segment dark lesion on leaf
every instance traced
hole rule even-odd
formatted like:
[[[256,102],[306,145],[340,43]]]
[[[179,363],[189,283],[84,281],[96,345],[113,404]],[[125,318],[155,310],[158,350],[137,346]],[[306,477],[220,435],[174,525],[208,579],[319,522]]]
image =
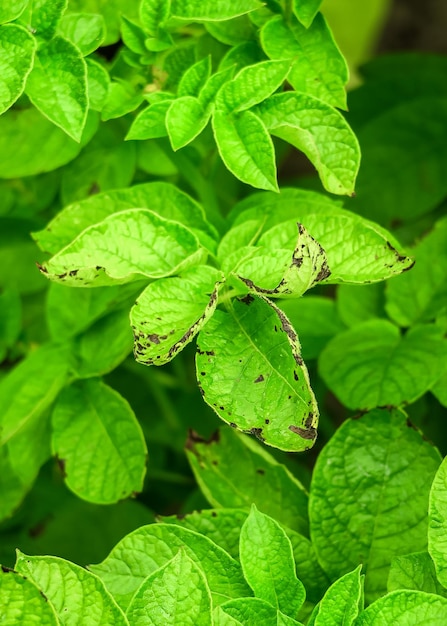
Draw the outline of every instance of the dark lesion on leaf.
[[[220,440],[220,435],[219,430],[214,431],[208,439],[206,439],[201,436],[193,429],[189,429],[187,439],[185,445],[185,449],[189,450],[195,453],[195,446],[198,444],[204,444],[209,445],[213,443],[218,443]]]
[[[262,435],[263,430],[262,428],[254,427],[249,430],[249,433],[255,436],[260,440],[260,441],[265,442],[265,438]]]
[[[254,297],[250,294],[246,294],[246,295],[240,298],[237,299],[241,302],[242,302],[247,305],[252,305],[250,304],[254,301]],[[244,282],[249,279],[242,279]],[[252,281],[248,281],[252,283],[252,286],[254,286],[254,282],[253,284]]]
[[[229,422],[230,427],[235,428],[237,428],[237,424],[233,422]]]
[[[304,428],[293,425],[291,425],[287,428],[292,432],[297,434],[304,439],[309,440],[315,440],[317,436],[317,430],[312,426]]]
[[[259,383],[264,381],[264,377],[261,373],[254,381],[254,383]]]
[[[256,470],[256,474],[257,473],[261,475],[264,475],[265,474],[265,470],[260,468]]]

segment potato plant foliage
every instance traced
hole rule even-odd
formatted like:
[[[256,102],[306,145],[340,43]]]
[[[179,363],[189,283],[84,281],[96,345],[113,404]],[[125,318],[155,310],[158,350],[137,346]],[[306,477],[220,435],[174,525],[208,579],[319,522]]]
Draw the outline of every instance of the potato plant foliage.
[[[447,146],[447,60],[439,55],[400,54],[380,57],[360,68],[363,84],[347,94],[348,68],[359,69],[338,48],[320,0],[112,0],[5,0],[0,7],[0,482],[0,622],[7,624],[286,626],[446,625],[447,621],[447,486],[445,421],[447,402]],[[342,6],[339,20],[350,19]]]

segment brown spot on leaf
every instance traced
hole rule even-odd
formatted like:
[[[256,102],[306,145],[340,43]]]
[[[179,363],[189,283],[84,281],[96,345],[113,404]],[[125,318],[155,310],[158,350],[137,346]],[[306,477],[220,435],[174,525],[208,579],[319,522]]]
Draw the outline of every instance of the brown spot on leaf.
[[[261,373],[254,381],[254,383],[259,383],[264,381],[264,377]]]
[[[293,425],[291,425],[287,428],[291,431],[300,436],[304,439],[311,440],[315,440],[317,435],[317,433],[316,429],[312,427],[307,428],[303,428]]]
[[[256,470],[257,473],[261,475],[264,475],[265,474],[265,470],[260,468]]]

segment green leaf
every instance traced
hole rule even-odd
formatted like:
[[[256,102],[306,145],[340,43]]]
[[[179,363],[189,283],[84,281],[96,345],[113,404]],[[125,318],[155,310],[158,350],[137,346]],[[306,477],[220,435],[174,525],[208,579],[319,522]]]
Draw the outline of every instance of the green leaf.
[[[16,24],[5,24],[0,29],[0,48],[1,52],[0,65],[0,114],[4,113],[17,100],[24,90],[26,80],[33,66],[36,44],[36,40],[28,31]]]
[[[125,310],[116,311],[99,320],[94,324],[75,341],[74,348],[77,361],[74,372],[78,378],[87,378],[105,375],[117,367],[132,351],[133,339],[129,321],[129,312],[127,307]]]
[[[210,116],[210,112],[207,113],[197,98],[190,96],[184,96],[173,101],[166,114],[166,127],[171,143],[173,150],[177,150],[183,147],[192,141],[201,133],[208,123]]]
[[[278,302],[278,306],[286,315],[290,321],[293,327],[297,329],[299,333],[299,338],[302,348],[302,354],[304,359],[316,359],[331,338],[346,329],[337,312],[334,300],[326,297],[307,295],[304,298],[283,300]]]
[[[28,556],[17,550],[16,570],[37,586],[57,615],[62,625],[71,625],[79,622],[87,626],[93,626],[99,623],[104,626],[124,626],[128,623],[124,615],[111,596],[106,590],[101,580],[90,572],[79,566],[57,557],[45,556]]]
[[[15,624],[26,624],[30,626],[58,626],[60,623],[53,609],[41,592],[34,584],[25,577],[7,568],[2,567],[0,573],[0,579],[1,613],[3,623],[7,626],[12,626]]]
[[[248,66],[239,71],[235,78],[225,83],[219,92],[216,105],[223,113],[237,113],[248,109],[268,98],[281,86],[287,77],[291,66],[289,61],[278,60],[280,61],[266,61]]]
[[[136,360],[146,365],[162,365],[170,361],[193,339],[214,313],[217,305],[218,289],[225,279],[221,272],[209,266],[200,265],[189,269],[180,276],[157,280],[146,287],[131,310],[130,318],[135,340],[134,351]]]
[[[409,626],[419,624],[430,624],[430,626],[444,626],[447,613],[447,599],[442,598],[434,595],[416,591],[395,591],[379,599],[362,612],[356,622],[356,626],[379,626],[387,624],[393,624],[393,626]]]
[[[87,87],[89,107],[96,111],[101,111],[107,98],[110,82],[110,77],[106,69],[100,64],[90,58],[86,59],[87,73]]]
[[[386,287],[386,303],[385,307],[388,314],[395,322],[402,326],[410,326],[417,322],[423,322],[432,321],[447,305],[447,219],[443,218],[435,223],[433,230],[416,245],[412,252],[416,259],[415,267],[407,274],[397,277],[388,283]]]
[[[341,114],[317,98],[295,92],[275,94],[252,110],[260,117],[271,134],[283,139],[303,152],[315,166],[326,190],[335,194],[352,195],[360,160],[360,149],[357,139]]]
[[[257,251],[238,265],[235,271],[239,280],[243,282],[250,291],[272,297],[293,298],[300,298],[304,292],[313,287],[316,283],[327,279],[331,273],[329,269],[325,252],[321,245],[313,239],[302,224],[297,223],[298,235],[295,242],[292,254],[283,248],[284,229],[282,224],[270,230],[259,238]]]
[[[129,19],[124,16],[121,16],[121,35],[124,44],[133,52],[140,55],[144,55],[148,52],[145,44],[146,34],[140,25]]]
[[[26,358],[0,381],[0,442],[3,446],[20,433],[27,425],[31,423],[47,410],[67,381],[70,364],[69,349],[68,345],[61,346],[46,344],[29,353]]]
[[[344,284],[338,285],[336,305],[339,316],[343,323],[350,327],[355,326],[367,320],[385,316],[384,306],[385,301],[383,284],[375,283],[376,284],[354,285]]]
[[[302,626],[300,623],[283,615],[275,608],[267,602],[258,598],[242,598],[230,601],[216,608],[214,612],[214,626],[257,626],[261,624],[264,626]]]
[[[208,22],[206,24],[206,30],[217,40],[227,45],[234,46],[254,38],[254,29],[247,14],[227,20]]]
[[[415,326],[403,336],[396,326],[387,320],[373,319],[343,332],[330,341],[320,356],[319,363],[320,373],[328,386],[346,406],[352,409],[366,409],[388,405],[394,406],[414,402],[433,386],[443,369],[447,354],[447,342],[441,329],[433,325]]]
[[[176,556],[166,564],[146,578],[135,594],[126,613],[130,623],[134,626],[145,626],[149,624],[156,626],[182,626],[186,623],[202,626],[208,626],[212,623],[211,608],[211,594],[204,574],[194,561],[187,554],[185,550],[180,549]]]
[[[92,289],[76,289],[55,283],[50,283],[46,301],[46,322],[52,338],[60,342],[72,337],[85,330],[102,317],[111,313],[117,308],[132,304],[145,285],[145,281],[140,284],[132,283],[127,286],[107,287]],[[95,359],[100,355],[96,354]]]
[[[197,234],[199,240],[202,231],[213,237],[217,237],[215,231],[206,220],[203,208],[189,196],[173,185],[165,182],[151,182],[128,188],[97,194],[69,206],[59,213],[48,225],[45,230],[33,234],[41,249],[53,254],[66,246],[89,226],[99,223],[117,212],[136,207],[147,208],[166,219],[176,221],[181,223]]]
[[[232,557],[237,560],[239,559],[239,537],[242,526],[248,516],[247,511],[235,508],[225,508],[223,509],[204,509],[180,516],[175,515],[157,518],[157,521],[168,524],[174,524],[196,532],[205,536],[222,548]]]
[[[318,98],[329,105],[345,109],[347,108],[345,86],[348,80],[348,69],[345,60],[337,46],[324,17],[319,13],[311,26],[307,29],[296,20],[291,20],[289,25],[282,16],[277,16],[265,23],[261,31],[261,40],[264,51],[272,59],[291,59],[291,68],[287,78],[296,91],[302,92]]]
[[[103,45],[109,45],[118,42],[120,38],[120,20],[123,15],[128,18],[137,18],[138,14],[138,3],[134,1],[124,0],[69,0],[68,12],[80,13],[79,12],[102,14],[106,24],[106,38]]]
[[[429,510],[428,545],[428,550],[430,555],[433,560],[437,576],[439,583],[445,587],[447,586],[447,556],[445,548],[446,542],[445,530],[447,526],[447,461],[444,459],[437,472],[432,484],[430,493]]]
[[[200,60],[187,69],[180,80],[177,91],[177,96],[180,97],[189,96],[198,97],[202,89],[210,77],[211,69],[211,58],[209,54],[208,56]]]
[[[245,578],[252,589],[256,597],[264,600],[288,616],[295,617],[304,602],[306,594],[303,585],[296,577],[292,546],[286,534],[275,520],[259,512],[253,504],[250,514],[241,529],[240,542],[240,553],[241,563]]]
[[[295,15],[303,25],[307,28],[311,26],[312,22],[317,14],[321,4],[322,4],[322,0],[293,0],[293,11]]]
[[[109,591],[121,607],[127,609],[134,594],[147,577],[170,561],[182,547],[185,552],[204,573],[215,605],[219,605],[229,599],[249,595],[250,591],[244,580],[239,564],[220,548],[207,538],[192,531],[168,524],[154,524],[141,527],[121,540],[102,563],[88,568],[101,578]]]
[[[434,565],[430,555],[426,552],[420,552],[396,557],[392,561],[389,573],[387,587],[389,592],[405,589],[410,590],[421,591],[447,597],[447,590],[438,582]]]
[[[225,422],[254,435],[267,444],[287,451],[300,451],[311,448],[317,436],[318,408],[309,381],[307,370],[300,354],[300,347],[297,335],[284,314],[269,301],[257,296],[249,295],[242,299],[234,301],[228,311],[216,311],[213,317],[199,334],[196,358],[197,375],[205,400]]]
[[[93,379],[73,384],[62,392],[58,399],[52,415],[52,445],[53,451],[63,464],[66,484],[78,496],[88,501],[100,504],[109,504],[125,498],[142,489],[145,470],[146,448],[142,431],[129,404],[119,393],[101,382]]]
[[[213,116],[213,130],[219,153],[225,165],[236,178],[255,187],[269,190],[278,191],[274,146],[265,126],[259,117],[250,111],[244,111],[236,115],[230,115],[217,109]]]
[[[141,140],[153,138],[163,137],[167,135],[166,123],[165,119],[168,110],[171,105],[170,99],[157,102],[144,109],[137,116],[133,122],[126,136],[126,140]]]
[[[42,38],[48,40],[52,39],[56,32],[59,23],[68,3],[68,0],[31,0],[30,4],[31,16],[30,26],[33,32],[38,38]]]
[[[76,157],[83,147],[91,138],[97,128],[98,119],[94,116],[89,116],[80,144],[72,139],[65,133],[39,113],[35,107],[22,110],[11,110],[0,116],[0,178],[13,178],[38,174],[51,171],[67,163]],[[15,147],[14,151],[10,150],[11,144]]]
[[[106,30],[104,19],[101,15],[97,14],[79,13],[70,13],[63,16],[58,27],[58,31],[61,36],[70,41],[79,49],[83,56],[86,56],[101,46],[105,38]]]
[[[248,511],[253,503],[264,512],[286,526],[308,536],[307,501],[307,494],[301,483],[289,472],[285,466],[277,462],[264,448],[245,436],[241,436],[227,428],[222,428],[210,442],[192,439],[188,443],[186,453],[198,484],[205,497],[212,506],[230,508],[244,508]]]
[[[363,608],[363,576],[361,576],[361,565],[353,571],[346,574],[332,584],[327,591],[319,604],[318,612],[314,621],[315,626],[337,626],[342,623],[345,626],[351,626],[355,623],[356,619]]]
[[[52,280],[77,286],[121,284],[138,280],[143,276],[150,278],[159,278],[169,276],[204,260],[204,252],[194,234],[179,223],[161,218],[154,212],[144,209],[129,209],[111,215],[98,224],[88,227],[70,244],[54,256],[40,268],[42,273]]]
[[[61,188],[60,192],[63,205],[69,204],[87,197],[94,192],[125,187],[130,184],[134,176],[136,167],[136,151],[134,143],[122,142],[122,135],[103,125],[91,141],[76,159],[65,167],[62,173]]]
[[[18,18],[23,12],[28,4],[28,0],[2,0],[0,8],[0,25],[14,20]]]
[[[278,247],[292,251],[296,243],[296,222],[302,223],[314,239],[320,243],[326,253],[331,275],[326,281],[330,283],[349,282],[355,284],[374,281],[380,281],[410,269],[415,261],[398,252],[400,245],[389,232],[380,226],[341,208],[337,203],[317,193],[294,189],[282,189],[280,194],[253,194],[237,205],[233,211],[235,226],[252,219],[264,220],[263,230],[267,238],[271,237]],[[271,229],[270,235],[266,232]]]
[[[376,409],[362,417],[345,421],[319,455],[312,478],[309,506],[312,540],[320,563],[331,579],[336,579],[362,562],[366,572],[365,588],[367,601],[370,602],[386,592],[386,581],[390,563],[395,556],[405,554],[413,550],[425,550],[427,543],[427,511],[430,485],[440,461],[439,453],[406,421],[404,413]]]
[[[121,117],[137,109],[144,100],[144,96],[140,89],[135,87],[126,81],[119,80],[119,81],[109,83],[107,96],[101,111],[101,119],[104,121]]]
[[[224,0],[216,0],[211,3],[206,0],[189,0],[187,3],[182,0],[171,0],[171,12],[172,16],[184,20],[201,22],[218,21],[229,19],[248,13],[261,7],[261,3],[256,0],[232,0],[231,4]]]
[[[267,60],[259,44],[255,41],[249,41],[230,48],[222,59],[219,65],[219,69],[222,71],[226,69],[228,70],[233,67],[233,71],[239,71],[251,65]]]
[[[139,14],[142,26],[149,34],[155,37],[159,34],[160,27],[165,23],[169,16],[170,10],[171,0],[142,0],[139,9]]]
[[[3,361],[4,357],[9,349],[13,347],[20,334],[22,326],[22,306],[19,292],[12,288],[8,288],[0,292],[0,362]]]
[[[291,543],[295,561],[296,575],[305,587],[307,600],[313,604],[319,601],[328,587],[330,582],[327,576],[321,567],[318,561],[313,544],[308,538],[286,527],[283,528]]]
[[[445,372],[437,381],[433,387],[430,390],[432,394],[434,394],[437,399],[443,406],[447,407],[447,372]]]
[[[80,141],[86,123],[88,106],[86,72],[86,65],[78,49],[71,42],[57,35],[49,42],[41,46],[37,52],[33,68],[27,80],[26,87],[26,93],[35,106],[51,121],[58,126],[76,141]],[[65,87],[61,90],[61,84]]]
[[[208,111],[215,99],[219,91],[224,84],[233,77],[234,71],[234,67],[229,67],[211,75],[202,88],[198,96],[198,98],[203,108]]]
[[[399,105],[385,111],[379,116],[372,119],[358,130],[357,134],[364,156],[357,183],[355,205],[359,213],[388,225],[397,219],[410,220],[434,210],[447,195],[447,157],[446,144],[440,139],[447,122],[447,99],[436,95],[416,98],[403,95],[403,99]],[[393,92],[396,88],[394,83],[389,87]],[[381,102],[377,107],[382,110]]]

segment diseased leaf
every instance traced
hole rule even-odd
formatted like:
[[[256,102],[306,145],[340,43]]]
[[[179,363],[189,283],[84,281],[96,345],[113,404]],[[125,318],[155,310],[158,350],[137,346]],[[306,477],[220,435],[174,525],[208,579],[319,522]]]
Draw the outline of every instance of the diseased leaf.
[[[88,105],[86,71],[86,65],[77,47],[62,37],[56,36],[49,42],[41,46],[36,55],[33,68],[27,80],[26,87],[26,93],[35,106],[51,121],[58,126],[73,139],[79,142],[86,122]]]
[[[208,626],[212,623],[211,608],[211,594],[204,575],[200,568],[187,554],[185,550],[180,549],[176,556],[166,564],[146,578],[133,597],[130,605],[127,610],[126,614],[132,626],[145,626],[149,624],[156,626],[183,626],[187,622],[199,626]]]
[[[110,81],[110,77],[106,69],[100,64],[90,58],[86,59],[87,73],[87,88],[89,107],[96,111],[101,111],[107,97]]]
[[[134,351],[136,360],[146,365],[162,365],[168,362],[190,342],[207,322],[216,309],[219,285],[224,281],[223,273],[209,266],[200,265],[189,269],[180,276],[163,279],[151,283],[142,293],[131,310],[130,318],[135,340]]]
[[[289,472],[285,466],[280,464],[262,447],[247,437],[239,435],[227,428],[222,428],[210,442],[192,439],[187,444],[187,456],[198,484],[205,497],[212,506],[230,508],[245,508],[248,512],[253,502],[261,510],[286,526],[308,536],[307,501],[307,494],[301,483]]]
[[[52,220],[44,230],[33,234],[41,249],[54,254],[66,246],[88,227],[101,222],[108,217],[120,211],[137,207],[149,209],[164,218],[182,223],[195,233],[200,240],[202,231],[213,237],[217,237],[214,229],[206,220],[203,208],[189,196],[173,185],[165,182],[151,182],[92,196],[67,207]]]
[[[352,626],[356,621],[356,619],[363,608],[363,576],[361,576],[361,565],[353,571],[346,574],[333,583],[326,592],[318,606],[318,610],[314,622],[315,626],[337,626],[342,623],[345,626]]]
[[[7,568],[2,568],[0,572],[0,594],[1,598],[2,622],[7,626],[15,624],[26,624],[30,626],[58,626],[60,623],[51,605],[45,598],[39,589],[29,580],[25,577]]]
[[[38,38],[42,38],[46,40],[52,39],[57,29],[57,27],[66,8],[69,0],[31,0],[31,21],[30,25],[32,30]]]
[[[427,545],[427,513],[430,484],[440,462],[440,455],[434,447],[422,438],[421,434],[407,423],[405,415],[398,411],[391,412],[377,409],[357,419],[345,421],[319,455],[314,471],[310,490],[309,511],[312,539],[320,563],[332,580],[363,563],[366,573],[365,587],[366,599],[369,603],[384,594],[389,567],[393,558],[415,550],[425,550]]]
[[[39,113],[34,107],[21,110],[11,110],[0,116],[0,178],[12,178],[35,175],[44,172],[49,172],[67,163],[76,157],[86,143],[90,140],[97,128],[98,118],[94,115],[88,116],[86,126],[82,135],[80,144],[72,139],[64,132]],[[10,150],[11,145],[14,145],[14,151]]]
[[[15,569],[39,588],[49,604],[54,610],[63,626],[73,626],[81,623],[87,626],[99,624],[106,626],[126,626],[127,622],[122,612],[105,588],[101,580],[90,572],[75,564],[57,557],[47,556],[27,556],[18,550]]]
[[[296,243],[296,222],[303,224],[313,238],[324,248],[331,273],[325,282],[334,283],[346,282],[355,284],[380,281],[410,269],[415,261],[396,250],[400,245],[386,229],[340,207],[337,203],[317,193],[295,189],[282,189],[280,194],[255,194],[240,203],[233,209],[234,225],[239,225],[246,221],[256,219],[263,221],[263,231],[267,239],[272,238],[278,248],[293,250]]]
[[[165,120],[167,112],[170,107],[171,103],[170,99],[152,104],[139,113],[133,122],[126,136],[126,140],[141,140],[153,138],[163,137],[168,134]]]
[[[347,108],[345,86],[348,80],[348,70],[347,65],[333,38],[330,30],[323,15],[318,14],[310,27],[306,28],[293,18],[288,25],[283,16],[277,16],[266,22],[261,31],[261,40],[263,48],[271,59],[290,59],[291,66],[287,79],[296,91],[302,92],[320,99],[329,105],[345,109]]]
[[[360,149],[356,137],[340,113],[317,98],[296,92],[289,92],[274,95],[254,108],[253,112],[260,117],[271,134],[283,139],[303,152],[311,161],[317,170],[325,189],[330,193],[352,195],[360,160]]]
[[[297,223],[298,236],[291,255],[289,251],[283,249],[283,224],[270,230],[259,238],[257,251],[239,264],[235,272],[237,276],[246,286],[251,291],[271,297],[292,298],[300,298],[304,292],[311,288],[318,282],[323,281],[330,276],[330,270],[325,252],[321,245],[313,239],[302,224]]]
[[[156,213],[145,209],[129,209],[111,215],[98,224],[88,227],[70,244],[61,250],[40,268],[42,273],[52,280],[76,286],[121,284],[138,280],[145,276],[149,278],[161,278],[181,271],[204,260],[204,252],[194,234],[179,223],[159,217]]]
[[[338,335],[331,340],[320,356],[319,363],[320,373],[328,386],[346,406],[352,409],[368,409],[386,405],[397,406],[415,401],[433,386],[444,369],[447,355],[447,342],[441,329],[433,325],[415,326],[402,336],[398,328],[387,320],[374,319],[358,325]]]
[[[22,14],[25,9],[27,5],[29,0],[2,0],[0,7],[0,25],[14,20],[18,18]]]
[[[24,90],[26,80],[31,70],[33,65],[36,46],[36,40],[26,29],[16,24],[7,24],[0,27],[0,114],[4,113],[17,100]]]
[[[79,49],[83,56],[86,56],[101,46],[105,38],[105,24],[104,19],[100,14],[78,13],[68,13],[62,17],[58,27],[58,31],[61,36],[70,41]]]
[[[250,595],[250,591],[244,580],[239,564],[220,548],[207,538],[192,531],[168,524],[154,524],[141,527],[121,540],[102,563],[88,567],[101,578],[109,591],[123,609],[128,607],[134,594],[146,578],[173,558],[181,548],[203,571],[211,593],[214,606],[232,598]]]
[[[286,534],[275,520],[259,512],[253,504],[250,514],[241,529],[240,542],[240,553],[241,563],[245,578],[252,589],[256,597],[264,600],[283,613],[295,618],[306,597],[304,586],[296,577],[292,546]]]
[[[233,79],[225,83],[219,92],[217,99],[216,106],[223,112],[228,114],[233,113],[237,113],[247,110],[271,96],[284,82],[289,72],[291,65],[289,61],[280,60],[278,61],[266,61],[243,68],[238,73]]]
[[[296,16],[303,25],[307,28],[311,25],[313,20],[317,14],[321,4],[322,4],[322,0],[293,0],[293,11]]]
[[[230,115],[218,109],[213,116],[213,130],[218,149],[223,162],[233,175],[243,182],[262,189],[278,191],[274,146],[265,126],[259,117],[250,111],[244,111],[236,115]]]
[[[206,112],[197,98],[190,96],[184,96],[173,100],[166,114],[166,127],[171,143],[173,149],[177,150],[183,147],[195,139],[203,130],[209,121],[210,113]]]
[[[230,3],[225,0],[216,0],[211,3],[207,0],[188,0],[187,3],[182,0],[171,0],[171,15],[184,20],[201,22],[226,20],[248,13],[261,7],[261,3],[256,0],[234,0]]]
[[[435,223],[433,230],[417,244],[415,248],[411,251],[416,260],[415,267],[408,274],[397,277],[386,285],[386,303],[385,307],[388,314],[395,322],[402,326],[410,326],[418,322],[426,322],[433,321],[440,312],[447,307],[447,219],[443,218]]]
[[[241,430],[255,435],[265,443],[287,451],[299,451],[311,448],[317,436],[318,410],[316,401],[310,386],[306,367],[301,357],[298,337],[285,315],[270,302],[257,296],[248,295],[243,299],[234,301],[227,312],[217,311],[199,335],[196,359],[197,376],[206,402],[214,409],[223,420]]]
[[[433,561],[427,552],[420,552],[396,557],[392,561],[389,573],[387,586],[388,592],[405,589],[410,590],[421,591],[447,597],[447,590],[438,582]]]
[[[430,624],[430,626],[444,626],[447,613],[447,599],[427,593],[415,591],[395,591],[379,599],[372,604],[361,614],[356,622],[356,626],[386,626],[391,623],[394,626],[409,626],[415,624]]]
[[[76,383],[67,388],[59,397],[52,415],[52,445],[53,451],[63,464],[66,484],[78,496],[88,501],[100,504],[109,504],[125,498],[135,492],[141,491],[145,472],[146,447],[141,429],[129,404],[119,393],[103,383],[93,379]]]

